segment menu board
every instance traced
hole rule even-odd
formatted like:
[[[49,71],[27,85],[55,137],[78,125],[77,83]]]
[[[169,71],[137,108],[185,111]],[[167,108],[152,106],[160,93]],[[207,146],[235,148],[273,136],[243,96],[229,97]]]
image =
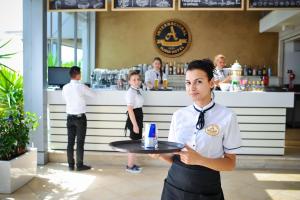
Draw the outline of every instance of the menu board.
[[[286,10],[295,9],[300,9],[300,0],[248,0],[247,3],[247,10],[283,10],[288,9]]]
[[[115,11],[136,11],[141,10],[139,11],[152,10],[175,10],[175,0],[112,0],[112,10]]]
[[[244,10],[244,0],[179,0],[179,10]]]
[[[78,12],[97,11],[106,11],[107,9],[107,0],[48,0],[48,11],[67,12]]]

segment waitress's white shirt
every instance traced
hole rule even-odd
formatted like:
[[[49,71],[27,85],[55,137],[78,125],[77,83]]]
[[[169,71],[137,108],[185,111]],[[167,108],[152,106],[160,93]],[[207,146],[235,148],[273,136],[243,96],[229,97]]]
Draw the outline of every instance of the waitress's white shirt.
[[[173,114],[169,134],[168,140],[172,142],[176,142],[188,145],[203,156],[210,158],[219,158],[223,157],[224,153],[233,154],[238,153],[241,146],[241,140],[239,127],[237,121],[236,115],[232,111],[225,107],[218,104],[216,104],[213,108],[205,112],[205,126],[200,130],[196,130],[196,124],[198,120],[199,112],[194,109],[193,105],[188,106],[178,110]],[[198,107],[194,104],[195,107],[200,110],[204,110],[213,105],[213,101],[203,108]]]
[[[150,82],[153,86],[154,84],[155,79],[158,79],[160,81],[161,79],[160,72],[155,71],[154,69],[149,69],[151,70],[146,71],[145,76],[145,83],[149,83]],[[166,79],[167,79],[167,77],[165,73],[163,73],[163,80]]]
[[[132,106],[135,110],[135,108],[139,108],[143,106],[144,99],[143,98],[141,91],[138,89],[130,87],[127,91],[125,97],[127,106]]]

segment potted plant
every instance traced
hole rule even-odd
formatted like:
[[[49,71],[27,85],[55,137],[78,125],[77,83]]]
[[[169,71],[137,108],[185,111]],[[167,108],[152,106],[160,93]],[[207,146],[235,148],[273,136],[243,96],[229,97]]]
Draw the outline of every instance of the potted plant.
[[[35,130],[38,125],[38,117],[34,114],[24,111],[23,90],[23,77],[16,72],[4,65],[0,63],[0,178],[0,193],[11,193],[28,182],[35,176],[37,167],[37,154],[36,149],[30,148],[26,148],[30,140],[30,131]],[[8,53],[4,55],[0,55],[0,58],[7,57]]]

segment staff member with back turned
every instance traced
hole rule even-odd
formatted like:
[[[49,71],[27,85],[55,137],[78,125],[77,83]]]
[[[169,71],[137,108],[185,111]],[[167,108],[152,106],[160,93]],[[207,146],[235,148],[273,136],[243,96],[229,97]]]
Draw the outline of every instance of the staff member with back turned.
[[[168,140],[172,142],[178,142],[186,145],[182,151],[174,155],[163,154],[151,156],[168,162],[172,164],[165,181],[161,199],[164,200],[223,200],[224,198],[221,186],[220,174],[219,171],[227,171],[235,169],[236,158],[236,154],[241,145],[241,141],[239,129],[236,116],[231,110],[214,102],[211,92],[214,86],[213,77],[214,64],[209,60],[197,60],[190,63],[187,69],[185,85],[187,93],[192,99],[194,103],[191,105],[178,110],[173,114],[169,134]]]
[[[86,104],[85,97],[96,97],[93,91],[85,85],[80,83],[81,75],[80,68],[74,65],[70,70],[71,81],[63,87],[62,94],[65,100],[66,104],[67,121],[68,139],[67,154],[69,169],[74,170],[75,163],[74,156],[74,150],[75,138],[77,137],[76,159],[76,163],[77,171],[88,170],[92,167],[83,164],[84,151],[84,147],[87,125],[87,119],[85,114],[86,112]]]

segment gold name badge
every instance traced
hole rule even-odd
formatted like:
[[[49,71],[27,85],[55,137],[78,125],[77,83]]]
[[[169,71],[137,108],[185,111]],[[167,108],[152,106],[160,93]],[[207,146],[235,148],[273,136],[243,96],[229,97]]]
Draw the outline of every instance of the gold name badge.
[[[213,125],[209,125],[209,126],[205,128],[205,131],[208,135],[213,136],[217,136],[219,134],[220,130],[219,126],[215,124],[211,124]]]

